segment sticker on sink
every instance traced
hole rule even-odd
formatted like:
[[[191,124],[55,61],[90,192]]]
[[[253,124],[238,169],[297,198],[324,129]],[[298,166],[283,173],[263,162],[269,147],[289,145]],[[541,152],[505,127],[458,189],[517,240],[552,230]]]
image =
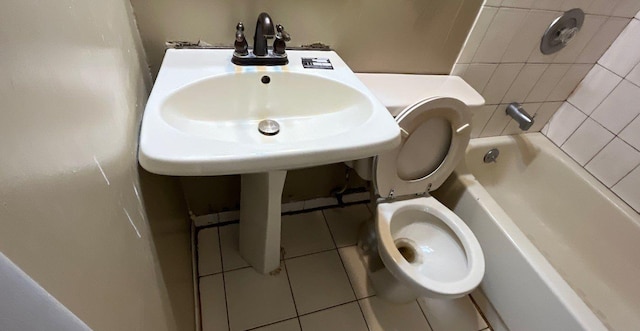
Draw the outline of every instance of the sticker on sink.
[[[328,69],[332,70],[334,69],[329,59],[327,58],[302,58],[302,64],[304,68],[319,69]]]

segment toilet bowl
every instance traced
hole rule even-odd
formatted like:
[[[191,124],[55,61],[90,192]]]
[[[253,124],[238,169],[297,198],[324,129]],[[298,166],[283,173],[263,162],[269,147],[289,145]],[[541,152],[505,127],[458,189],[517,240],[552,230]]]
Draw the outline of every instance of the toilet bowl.
[[[370,279],[379,296],[394,302],[407,302],[422,296],[441,298],[456,298],[467,294],[478,286],[484,276],[484,257],[479,243],[467,225],[459,217],[429,194],[442,185],[463,157],[470,138],[470,111],[464,103],[454,98],[443,98],[435,97],[422,100],[404,110],[395,118],[402,131],[402,144],[397,148],[373,158],[371,175],[378,198],[375,218],[362,229],[358,246]]]
[[[377,209],[376,228],[379,255],[387,269],[399,283],[410,289],[413,294],[404,299],[394,298],[393,301],[409,301],[420,296],[444,298],[456,298],[467,294],[478,286],[484,274],[484,257],[477,239],[463,221],[433,197],[423,197],[397,202],[379,204]]]

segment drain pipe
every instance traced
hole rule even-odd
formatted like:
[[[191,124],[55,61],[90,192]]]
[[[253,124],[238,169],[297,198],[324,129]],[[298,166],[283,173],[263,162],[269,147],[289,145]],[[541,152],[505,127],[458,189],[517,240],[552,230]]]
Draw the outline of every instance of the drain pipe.
[[[346,170],[345,171],[345,182],[343,186],[332,191],[330,195],[335,196],[338,202],[339,207],[344,207],[345,205],[344,206],[343,196],[348,187],[350,176],[349,168],[345,166]]]

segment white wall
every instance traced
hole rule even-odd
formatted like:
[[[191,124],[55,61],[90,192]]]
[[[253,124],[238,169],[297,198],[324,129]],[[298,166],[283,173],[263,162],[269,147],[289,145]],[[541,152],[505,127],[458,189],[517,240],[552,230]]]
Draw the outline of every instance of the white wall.
[[[529,113],[536,116],[535,123],[529,131],[539,131],[565,100],[640,8],[640,1],[633,0],[487,0],[452,71],[463,78],[485,97],[487,104],[474,113],[472,137],[482,137],[520,133],[517,124],[504,114],[506,105],[511,102],[521,102]],[[566,48],[552,55],[543,55],[539,50],[540,39],[551,22],[565,11],[577,7],[582,8],[587,14],[582,29]]]
[[[292,39],[289,45],[294,46],[322,42],[334,48],[355,72],[390,72],[443,74],[449,72],[483,0],[373,0],[369,1],[349,0],[331,0],[327,1],[301,0],[132,0],[142,37],[153,73],[157,72],[161,62],[166,40],[201,40],[217,45],[233,46],[236,22],[241,21],[245,23],[247,38],[251,47],[257,17],[260,12],[267,11],[276,23],[282,24],[291,35]]]
[[[128,0],[49,1],[10,0],[3,2],[0,14],[0,251],[90,327],[97,330],[193,330],[193,302],[190,259],[189,226],[178,183],[171,178],[154,176],[139,171],[136,158],[139,123],[151,82]]]
[[[550,121],[547,127],[542,132],[570,156],[638,212],[640,212],[640,28],[640,12],[626,27],[622,33],[611,46]]]

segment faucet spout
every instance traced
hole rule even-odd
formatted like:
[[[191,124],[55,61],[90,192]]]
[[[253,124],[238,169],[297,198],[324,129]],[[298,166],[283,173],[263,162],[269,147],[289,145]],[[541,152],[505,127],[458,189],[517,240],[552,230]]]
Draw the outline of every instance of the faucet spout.
[[[254,39],[254,44],[253,54],[257,56],[264,56],[268,55],[268,46],[267,39],[270,39],[274,37],[276,33],[275,31],[275,27],[269,14],[262,12],[258,17],[255,30]]]
[[[525,111],[519,103],[513,102],[508,105],[506,109],[506,114],[510,116],[518,123],[521,130],[526,131],[532,126],[534,122],[534,118]]]

